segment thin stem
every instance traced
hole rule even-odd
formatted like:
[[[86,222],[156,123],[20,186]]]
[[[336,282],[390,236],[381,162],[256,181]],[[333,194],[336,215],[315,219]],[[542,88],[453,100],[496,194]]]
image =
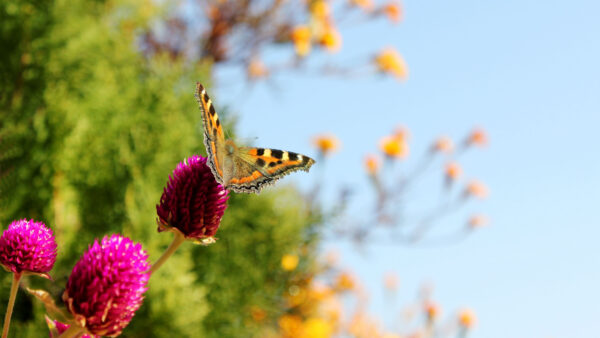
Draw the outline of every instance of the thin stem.
[[[164,263],[177,249],[185,240],[185,236],[179,231],[174,231],[174,236],[173,241],[167,249],[163,254],[152,266],[149,272],[150,272],[151,276],[157,269],[161,267]]]
[[[12,314],[20,280],[22,276],[22,273],[14,273],[10,292],[9,301],[6,312],[5,317],[2,334],[2,338],[6,338],[8,335],[9,328]]]

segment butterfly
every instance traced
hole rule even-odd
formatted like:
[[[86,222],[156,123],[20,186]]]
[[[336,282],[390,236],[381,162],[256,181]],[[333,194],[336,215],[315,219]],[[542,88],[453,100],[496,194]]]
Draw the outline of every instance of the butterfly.
[[[208,157],[208,164],[216,180],[226,188],[239,193],[259,193],[263,187],[273,184],[277,180],[289,173],[300,170],[307,171],[316,162],[310,157],[292,152],[266,148],[258,148],[238,146],[230,139],[225,139],[222,125],[210,98],[201,84],[197,82],[195,96],[201,109],[204,128],[204,142]]]

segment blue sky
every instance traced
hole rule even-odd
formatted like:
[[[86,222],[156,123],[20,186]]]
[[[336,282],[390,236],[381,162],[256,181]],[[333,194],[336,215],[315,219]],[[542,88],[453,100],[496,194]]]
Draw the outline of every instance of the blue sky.
[[[399,312],[389,310],[381,294],[383,274],[394,270],[401,279],[398,302],[408,302],[416,296],[420,283],[430,281],[435,285],[434,299],[442,305],[445,317],[464,305],[472,308],[478,314],[478,324],[471,337],[597,337],[600,331],[600,290],[600,250],[597,243],[600,236],[600,157],[598,133],[600,122],[600,3],[593,1],[404,1],[405,20],[396,26],[383,20],[353,27],[340,26],[345,42],[338,56],[317,56],[317,61],[328,60],[346,65],[388,45],[398,48],[410,66],[410,78],[404,83],[376,76],[347,79],[292,73],[276,76],[277,89],[259,84],[250,89],[237,83],[232,72],[217,73],[216,100],[239,114],[238,133],[258,145],[316,155],[308,140],[319,132],[332,132],[342,140],[343,148],[325,164],[326,187],[330,193],[345,184],[354,186],[357,196],[350,213],[360,217],[371,210],[361,205],[371,197],[361,164],[365,153],[376,151],[377,141],[401,123],[411,129],[412,154],[419,155],[437,135],[446,134],[457,140],[476,125],[487,128],[491,141],[489,148],[471,153],[461,161],[467,177],[481,178],[492,190],[488,200],[467,205],[465,212],[480,211],[489,215],[493,223],[459,244],[435,248],[415,248],[399,246],[372,246],[363,254],[357,254],[351,245],[327,242],[325,249],[336,248],[341,251],[343,265],[355,271],[371,291],[371,312],[390,323]],[[298,173],[285,181],[308,185],[313,177]],[[419,190],[419,200],[426,201],[432,185],[425,181]],[[441,223],[461,222],[460,214]]]

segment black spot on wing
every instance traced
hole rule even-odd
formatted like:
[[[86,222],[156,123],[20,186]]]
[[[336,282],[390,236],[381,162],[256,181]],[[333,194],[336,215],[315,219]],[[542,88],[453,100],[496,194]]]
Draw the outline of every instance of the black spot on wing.
[[[275,162],[270,162],[269,165],[269,167],[273,167],[277,165],[277,163]]]
[[[283,151],[279,150],[277,150],[273,149],[272,151],[271,149],[271,156],[278,159],[282,159],[283,155]]]
[[[303,156],[302,164],[304,165],[308,164],[308,163],[311,159],[308,157],[307,156]]]
[[[262,158],[258,158],[255,163],[260,167],[264,167],[266,163]]]
[[[220,120],[218,119],[216,119],[216,126],[219,127],[220,125]]]
[[[210,115],[213,116],[216,114],[215,110],[214,105],[211,104],[209,110]]]
[[[298,154],[293,152],[288,152],[288,156],[290,161],[296,161],[298,157]]]
[[[204,102],[208,102],[210,99],[207,93],[206,94],[206,90],[203,95],[203,98]]]
[[[263,156],[264,154],[264,148],[257,148],[256,151],[257,156]]]

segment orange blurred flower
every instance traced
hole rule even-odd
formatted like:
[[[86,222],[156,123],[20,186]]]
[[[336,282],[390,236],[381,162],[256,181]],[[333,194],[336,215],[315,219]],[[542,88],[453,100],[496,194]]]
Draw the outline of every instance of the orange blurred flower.
[[[297,55],[302,56],[306,56],[310,52],[311,46],[311,34],[310,30],[307,26],[301,25],[295,27],[292,31],[291,35],[291,39],[294,44]]]
[[[482,199],[486,198],[489,194],[489,191],[487,187],[482,183],[478,181],[474,180],[470,182],[469,182],[466,187],[465,194],[468,196],[473,196]]]
[[[468,223],[469,227],[473,229],[481,227],[486,225],[489,224],[489,220],[485,215],[481,214],[475,214],[470,217]]]
[[[313,143],[324,156],[328,155],[338,149],[340,144],[339,140],[333,135],[329,134],[324,134],[316,136],[313,140]]]
[[[369,318],[366,314],[362,313],[358,313],[354,315],[349,324],[348,331],[351,335],[357,338],[366,338],[377,337],[381,334],[377,323],[373,319]]]
[[[467,145],[486,146],[488,143],[488,138],[487,134],[485,130],[481,128],[474,128],[468,137],[466,141]]]
[[[398,334],[392,333],[384,333],[379,337],[382,338],[401,338],[403,337]]]
[[[413,332],[409,334],[406,338],[425,338],[426,336],[425,332],[422,328],[418,328],[420,329],[417,329]]]
[[[373,1],[371,0],[349,0],[350,5],[358,7],[364,10],[365,11],[370,12],[374,7]]]
[[[454,148],[453,140],[446,136],[440,136],[434,143],[432,150],[434,151],[448,154],[452,152]]]
[[[399,2],[393,1],[384,5],[381,10],[388,18],[391,22],[398,23],[402,18],[402,8]]]
[[[385,155],[390,158],[406,158],[409,153],[409,148],[407,143],[405,139],[394,136],[388,136],[383,138],[380,142],[380,148]]]
[[[468,309],[461,309],[463,310],[459,311],[458,318],[459,323],[463,328],[468,329],[472,328],[475,325],[476,319],[475,313],[472,310]]]
[[[379,171],[380,167],[380,162],[378,157],[370,154],[366,156],[364,161],[366,170],[369,175],[374,175]]]
[[[434,302],[428,300],[425,304],[424,309],[427,317],[429,321],[433,321],[434,320],[439,316],[440,312],[440,308],[438,304]]]
[[[342,291],[348,291],[354,289],[356,284],[355,279],[349,272],[343,272],[338,275],[338,276],[335,282],[335,286],[333,287],[337,290]]]
[[[402,125],[400,125],[396,127],[394,131],[394,136],[402,139],[407,141],[410,139],[411,133],[410,135],[410,131],[406,126]]]
[[[269,75],[269,71],[264,64],[260,59],[252,59],[249,63],[247,67],[247,74],[250,79],[256,79],[264,77],[266,77]]]
[[[339,33],[334,27],[330,25],[326,25],[322,34],[320,37],[319,42],[324,48],[331,52],[336,52],[341,49],[342,39]]]
[[[446,164],[445,171],[446,176],[447,180],[452,181],[453,181],[459,178],[462,174],[462,169],[458,163],[454,162],[450,162]]]
[[[291,271],[295,269],[297,266],[299,262],[299,257],[296,255],[287,254],[282,257],[281,264],[282,268],[287,271]]]
[[[251,315],[252,319],[256,322],[260,322],[264,320],[266,317],[266,311],[261,308],[257,306],[252,306],[250,310]]]
[[[384,285],[386,289],[390,291],[394,291],[398,288],[399,280],[396,274],[390,272],[385,275],[384,280]]]
[[[374,61],[376,66],[380,72],[390,74],[400,79],[406,79],[408,75],[408,69],[406,63],[402,57],[395,49],[391,48],[386,48],[376,55]]]
[[[278,321],[279,327],[283,337],[297,337],[301,334],[302,330],[302,318],[297,315],[282,315]]]
[[[333,295],[333,290],[328,286],[324,284],[320,283],[313,283],[310,287],[309,293],[309,297],[314,300],[318,301],[322,301],[328,298],[332,295]]]

